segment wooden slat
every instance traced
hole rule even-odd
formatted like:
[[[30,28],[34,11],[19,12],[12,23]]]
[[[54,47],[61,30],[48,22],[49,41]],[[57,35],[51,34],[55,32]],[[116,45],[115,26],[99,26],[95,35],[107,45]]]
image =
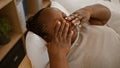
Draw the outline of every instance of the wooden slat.
[[[42,8],[44,8],[49,7],[51,2],[49,1],[51,0],[43,0],[42,3]]]
[[[0,9],[1,9],[6,6],[6,5],[12,1],[13,0],[0,0]]]
[[[23,60],[19,66],[18,68],[32,68],[31,63],[27,56],[25,56]]]

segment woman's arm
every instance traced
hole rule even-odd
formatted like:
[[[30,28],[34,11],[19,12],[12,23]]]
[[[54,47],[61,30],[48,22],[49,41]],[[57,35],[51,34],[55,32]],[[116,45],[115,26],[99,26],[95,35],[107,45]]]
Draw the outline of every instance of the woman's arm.
[[[63,55],[57,54],[59,55],[53,55],[55,56],[51,55],[53,56],[49,56],[50,62],[50,68],[69,68],[68,62],[67,61],[67,57]]]
[[[96,5],[89,6],[85,8],[90,8],[91,7],[90,11],[91,9],[91,16],[89,22],[90,20],[90,24],[92,24],[95,25],[93,24],[98,25],[96,24],[100,25],[98,24],[102,25],[106,24],[109,19],[111,15],[111,14],[110,10],[106,7],[102,5],[98,4],[94,4]]]
[[[73,33],[69,28],[69,24],[67,23],[63,24],[59,22],[58,23],[56,26],[55,31],[54,29],[54,34],[52,35],[54,35],[52,39],[47,45],[48,51],[50,62],[50,68],[69,68],[67,60],[67,55],[70,49],[71,45],[71,41]]]
[[[76,21],[87,22],[88,22],[92,25],[102,25],[106,24],[109,19],[111,15],[110,10],[106,7],[100,4],[94,4],[96,5],[87,6],[76,11],[74,13],[67,17],[65,18],[69,21],[72,21],[74,24]]]

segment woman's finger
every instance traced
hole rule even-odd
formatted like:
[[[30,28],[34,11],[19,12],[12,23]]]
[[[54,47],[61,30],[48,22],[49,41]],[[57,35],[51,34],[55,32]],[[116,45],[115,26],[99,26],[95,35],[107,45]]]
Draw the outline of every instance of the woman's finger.
[[[66,20],[73,22],[71,23],[75,23],[79,21],[83,18],[81,15],[75,13],[65,18],[68,19]]]
[[[70,14],[72,15],[66,17],[65,19],[69,21],[70,21],[75,18],[74,14]]]
[[[88,18],[84,17],[81,19],[81,22],[87,23],[89,20]]]
[[[73,14],[74,17],[78,17],[80,15],[76,13]]]
[[[61,22],[59,21],[57,21],[57,25],[56,23],[54,34],[55,32],[55,36],[57,36],[61,25]]]
[[[65,26],[65,22],[62,22],[60,28],[59,27],[59,31],[58,34],[59,32],[58,36],[61,37],[63,31]]]
[[[78,16],[70,22],[75,23],[79,21],[80,22],[83,17],[80,15]]]
[[[76,22],[80,21],[79,18],[76,18],[72,20],[72,23],[76,23]]]
[[[71,16],[68,17],[69,20],[71,20],[75,18],[72,14]]]
[[[73,35],[73,31],[70,31],[67,36],[68,43],[69,41],[70,43]]]
[[[66,23],[64,28],[63,31],[62,35],[64,38],[66,40],[69,29],[69,25],[70,24]]]

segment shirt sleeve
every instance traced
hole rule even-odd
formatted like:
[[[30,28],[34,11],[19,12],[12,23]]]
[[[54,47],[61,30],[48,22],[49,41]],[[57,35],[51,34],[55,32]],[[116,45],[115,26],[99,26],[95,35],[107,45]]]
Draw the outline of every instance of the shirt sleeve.
[[[108,7],[111,12],[111,16],[107,24],[109,26],[113,29],[120,35],[120,3],[116,3],[107,1],[98,1],[97,3],[101,4],[107,7],[107,9]]]

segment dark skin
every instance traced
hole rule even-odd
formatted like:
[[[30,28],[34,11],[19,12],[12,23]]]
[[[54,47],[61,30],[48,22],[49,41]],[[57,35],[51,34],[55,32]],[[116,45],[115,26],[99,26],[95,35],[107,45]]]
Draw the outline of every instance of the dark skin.
[[[61,28],[62,31],[66,23],[68,23],[70,27],[68,28],[74,32],[74,33],[72,37],[71,43],[73,43],[77,35],[76,31],[77,33],[76,28],[73,24],[74,23],[71,23],[65,20],[66,15],[62,12],[56,8],[48,8],[44,10],[39,17],[40,24],[41,23],[43,23],[47,26],[43,29],[46,31],[47,35],[43,37],[47,42],[50,42],[54,36],[54,30],[56,25],[58,21],[62,23],[60,24],[63,24]]]
[[[72,42],[74,42],[75,39],[77,35],[76,30],[72,23],[76,23],[74,22],[80,21],[84,23],[85,22],[86,22],[92,25],[102,25],[106,24],[110,17],[110,13],[109,9],[108,9],[105,7],[99,4],[97,4],[95,5],[87,6],[87,7],[80,9],[76,11],[72,14],[70,16],[66,17],[66,15],[57,9],[53,8],[49,8],[43,11],[41,15],[40,16],[40,22],[43,22],[48,25],[46,25],[46,29],[45,29],[48,33],[47,35],[43,37],[48,43],[46,46],[47,46],[48,50],[49,57],[50,61],[50,68],[69,68],[69,65],[68,64],[66,55],[67,55],[70,49]],[[100,7],[99,8],[99,9],[96,8]],[[69,23],[70,21],[71,23]],[[71,17],[72,16],[74,17]]]
[[[73,33],[73,31],[69,31],[69,26],[70,28],[69,23],[65,23],[65,24],[66,25],[62,24],[59,22],[58,22],[55,29],[54,30],[55,36],[54,34],[53,40],[49,43],[47,44],[48,52],[50,60],[50,68],[68,68],[69,67],[66,59],[68,58],[66,56],[68,52],[70,50],[72,37]],[[56,50],[57,49],[57,51],[53,51]],[[64,25],[64,27],[62,26]]]
[[[67,59],[66,55],[67,55],[70,49],[72,42],[74,42],[75,39],[77,35],[75,26],[71,23],[65,20],[66,15],[62,12],[59,10],[55,8],[48,8],[44,10],[39,17],[40,24],[41,23],[45,22],[43,23],[46,24],[45,30],[47,33],[47,35],[43,37],[48,43],[46,46],[47,46],[48,50],[49,57],[50,61],[50,68],[68,68],[67,60],[65,59]],[[62,64],[63,63],[65,64]]]
[[[94,5],[88,6],[78,10],[71,14],[70,16],[66,17],[66,20],[71,21],[73,23],[77,22],[78,21],[82,22],[81,23],[80,26],[82,23],[86,23],[85,22],[91,25],[105,25],[109,19],[111,15],[110,10],[106,7],[102,5],[98,4],[96,4]]]

